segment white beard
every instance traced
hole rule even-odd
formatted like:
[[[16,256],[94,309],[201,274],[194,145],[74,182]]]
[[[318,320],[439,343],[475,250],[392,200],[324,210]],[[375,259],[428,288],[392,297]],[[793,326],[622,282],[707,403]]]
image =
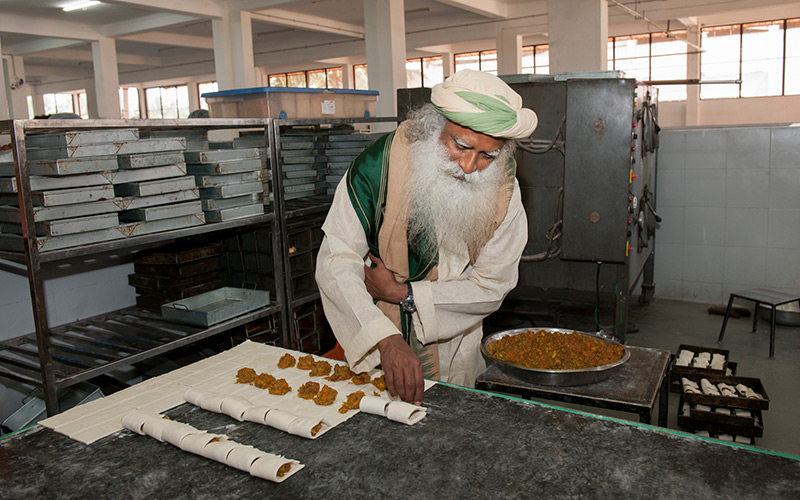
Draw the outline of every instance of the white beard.
[[[498,193],[505,177],[504,167],[509,155],[502,154],[483,170],[465,174],[458,164],[450,159],[444,146],[436,134],[413,143],[410,152],[411,174],[408,183],[406,195],[409,203],[409,220],[408,235],[410,244],[420,244],[420,238],[426,234],[436,234],[436,241],[438,248],[424,249],[430,251],[437,250],[458,253],[479,249],[489,238],[492,231]],[[464,180],[456,178],[464,175]]]

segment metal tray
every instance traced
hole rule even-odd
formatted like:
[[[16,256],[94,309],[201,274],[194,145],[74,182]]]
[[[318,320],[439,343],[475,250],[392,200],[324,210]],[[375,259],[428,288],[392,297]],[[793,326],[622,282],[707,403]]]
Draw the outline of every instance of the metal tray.
[[[161,306],[162,315],[165,319],[188,324],[207,327],[229,319],[269,305],[269,291],[251,290],[228,287],[218,289],[185,299],[165,304]]]
[[[480,350],[486,359],[497,364],[501,370],[511,376],[532,384],[552,386],[569,386],[584,385],[598,382],[607,378],[630,358],[630,351],[625,348],[623,356],[619,361],[606,365],[576,370],[547,370],[530,368],[499,360],[489,354],[487,346],[504,337],[522,334],[531,330],[581,335],[598,339],[610,345],[620,345],[616,341],[606,337],[602,332],[596,333],[578,332],[570,329],[552,328],[519,328],[495,333],[483,339]]]

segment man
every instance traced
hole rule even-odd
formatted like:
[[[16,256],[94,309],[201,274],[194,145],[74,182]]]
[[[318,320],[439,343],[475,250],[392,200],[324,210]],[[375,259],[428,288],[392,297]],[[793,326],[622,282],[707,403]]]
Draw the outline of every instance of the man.
[[[496,76],[464,69],[432,89],[431,102],[410,115],[395,131],[377,140],[354,161],[337,190],[323,229],[325,236],[318,255],[316,277],[326,315],[353,371],[365,371],[381,364],[390,394],[419,405],[423,401],[424,377],[470,387],[485,367],[480,351],[483,318],[498,309],[506,294],[517,284],[519,259],[527,240],[527,223],[515,177],[514,140],[529,137],[538,123],[534,112],[522,107],[522,98]]]

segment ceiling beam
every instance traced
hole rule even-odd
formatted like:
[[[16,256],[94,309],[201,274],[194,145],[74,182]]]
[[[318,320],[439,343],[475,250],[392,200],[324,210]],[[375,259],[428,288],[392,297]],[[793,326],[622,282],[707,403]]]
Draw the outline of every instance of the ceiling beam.
[[[75,40],[55,38],[41,38],[12,45],[3,44],[3,52],[12,55],[25,55],[34,54],[38,52],[68,47],[85,43],[85,40]]]
[[[492,19],[500,20],[509,18],[509,9],[507,4],[502,0],[434,0],[440,3],[463,10],[467,11]]]
[[[363,26],[340,22],[317,16],[278,9],[270,9],[252,13],[252,19],[272,24],[297,28],[305,30],[346,36],[359,39],[364,39],[364,30]]]
[[[43,66],[26,64],[25,69],[27,75],[59,76],[80,77],[93,77],[92,66],[84,66],[78,67],[74,65],[70,66]]]
[[[75,49],[60,49],[41,54],[38,56],[43,59],[55,59],[63,61],[88,62],[93,63],[93,56],[91,51]],[[147,67],[158,66],[162,64],[161,58],[149,56],[141,55],[117,53],[117,63],[138,66],[143,66]]]
[[[155,44],[160,44],[180,47],[184,47],[213,50],[213,38],[200,36],[188,35],[182,35],[171,33],[159,32],[155,32],[142,33],[117,37],[118,40],[123,40]]]
[[[212,0],[171,0],[167,1],[161,0],[103,0],[105,3],[112,4],[162,13],[170,13],[188,15],[195,17],[218,18],[222,16],[223,10],[219,3]]]
[[[3,13],[0,17],[0,32],[31,35],[52,38],[60,38],[80,40],[97,40],[103,37],[98,31],[86,24],[59,19],[51,19],[35,16],[29,16],[10,13]]]
[[[203,18],[179,14],[153,14],[119,22],[107,24],[100,28],[100,32],[106,37],[113,38],[156,30],[178,24],[192,22]]]

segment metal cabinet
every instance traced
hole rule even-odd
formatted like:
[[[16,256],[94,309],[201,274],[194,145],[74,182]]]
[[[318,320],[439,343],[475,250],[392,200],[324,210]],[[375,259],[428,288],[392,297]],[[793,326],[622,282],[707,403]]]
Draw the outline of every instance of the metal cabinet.
[[[218,238],[244,228],[266,228],[274,237],[268,242],[274,255],[281,255],[280,197],[275,196],[274,183],[265,183],[268,190],[262,194],[269,202],[263,214],[172,229],[150,225],[147,231],[135,230],[107,241],[98,236],[55,246],[42,243],[56,241],[42,236],[41,222],[36,215],[42,207],[43,188],[31,185],[44,179],[34,174],[43,167],[36,159],[44,154],[38,142],[43,133],[77,132],[51,147],[76,148],[66,154],[70,157],[77,149],[69,137],[80,137],[81,133],[102,133],[109,137],[131,130],[153,137],[193,136],[249,129],[264,144],[268,144],[273,130],[271,120],[17,120],[0,122],[0,134],[9,134],[12,140],[13,164],[3,163],[7,176],[3,178],[2,205],[18,204],[17,210],[5,206],[4,215],[21,233],[21,237],[4,239],[5,247],[0,253],[0,258],[25,264],[29,285],[36,332],[0,343],[0,376],[43,389],[48,415],[59,413],[58,392],[80,382],[270,316],[276,316],[283,332],[282,345],[290,345],[285,309],[286,300],[282,262],[274,264],[275,294],[270,306],[203,328],[165,321],[160,315],[131,307],[64,325],[51,325],[47,313],[47,296],[44,291],[42,267],[79,258],[92,258],[112,252],[133,252],[191,238]],[[99,154],[111,159],[125,141],[121,139],[115,145],[95,150]],[[276,162],[265,162],[266,169],[261,178],[279,178]],[[112,188],[110,204],[136,198],[115,195]],[[95,175],[103,175],[102,166],[87,167]],[[144,190],[144,182],[135,185]]]

